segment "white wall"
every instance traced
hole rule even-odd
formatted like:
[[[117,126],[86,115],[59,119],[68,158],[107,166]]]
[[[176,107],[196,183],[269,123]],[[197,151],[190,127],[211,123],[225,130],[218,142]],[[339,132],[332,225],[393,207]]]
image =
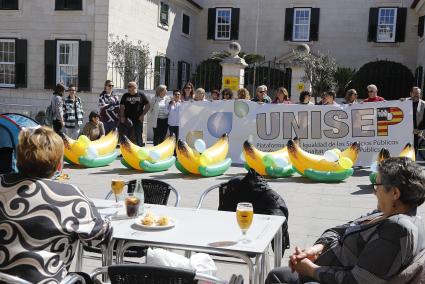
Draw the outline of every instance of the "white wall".
[[[196,18],[198,17],[199,11],[186,1],[178,0],[164,0],[169,6],[169,23],[168,27],[162,27],[159,23],[159,0],[143,0],[125,1],[124,5],[122,0],[110,0],[108,29],[110,34],[118,35],[121,37],[128,34],[130,40],[134,41],[141,40],[143,44],[148,44],[153,67],[154,61],[154,57],[159,55],[168,57],[175,65],[174,69],[177,69],[177,61],[185,61],[192,64],[196,63],[194,43],[195,43]],[[183,12],[190,16],[190,36],[186,36],[181,33],[182,17]],[[177,81],[177,73],[173,73],[171,78],[174,83]],[[175,88],[175,86],[168,86],[170,87]]]
[[[395,0],[305,0],[288,1],[276,0],[260,0],[260,10],[257,54],[265,55],[267,60],[272,60],[285,54],[293,48],[294,44],[284,40],[285,8],[305,6],[320,8],[319,38],[317,42],[309,43],[312,52],[330,53],[337,61],[340,66],[352,67],[357,69],[367,62],[379,59],[386,59],[403,63],[413,71],[416,66],[416,56],[417,45],[416,32],[418,18],[410,7],[411,1]],[[197,0],[204,8],[198,22],[197,60],[207,59],[213,51],[226,49],[230,41],[219,41],[207,40],[208,7],[231,7],[240,8],[239,39],[243,51],[250,53],[255,51],[255,31],[257,11],[257,0]],[[369,7],[384,7],[382,6],[403,7],[408,7],[405,42],[394,44],[379,44],[367,42],[369,11]]]

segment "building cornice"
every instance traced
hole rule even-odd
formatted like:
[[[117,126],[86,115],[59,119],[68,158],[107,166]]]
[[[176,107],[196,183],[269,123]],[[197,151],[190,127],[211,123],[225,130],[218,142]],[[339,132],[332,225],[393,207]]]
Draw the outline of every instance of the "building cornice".
[[[196,8],[200,10],[201,10],[204,8],[201,6],[193,0],[186,0],[186,1]]]

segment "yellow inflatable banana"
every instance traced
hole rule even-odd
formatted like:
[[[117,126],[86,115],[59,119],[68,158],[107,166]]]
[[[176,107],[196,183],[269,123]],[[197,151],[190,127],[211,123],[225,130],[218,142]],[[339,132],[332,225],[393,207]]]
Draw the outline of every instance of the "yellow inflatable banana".
[[[193,174],[205,176],[215,176],[223,174],[231,165],[231,158],[226,158],[229,148],[228,137],[226,133],[223,136],[219,138],[217,142],[201,154],[197,151],[189,147],[187,143],[181,140],[178,140],[176,149],[177,157],[176,165],[177,169],[186,174]]]
[[[125,136],[122,136],[120,148],[123,157],[122,162],[126,167],[133,169],[140,170],[138,171],[155,172],[162,171],[166,170],[174,164],[175,160],[174,155],[173,157],[175,146],[175,137],[171,136],[167,137],[163,142],[156,146],[150,147],[140,147],[133,143]]]
[[[292,164],[296,169],[300,173],[304,175],[306,169],[311,169],[316,171],[325,172],[338,172],[347,170],[346,168],[342,167],[338,161],[334,162],[327,161],[322,155],[317,155],[309,153],[301,149],[293,140],[288,140],[288,153]],[[357,159],[358,154],[360,149],[357,143],[353,143],[349,148],[341,152],[341,157],[344,152],[344,157],[348,158],[354,163]]]
[[[98,167],[110,164],[117,156],[116,148],[118,140],[118,135],[117,131],[113,131],[106,135],[95,141],[90,141],[88,137],[82,135],[76,140],[74,140],[64,134],[62,136],[64,144],[64,158],[68,163],[89,167]]]
[[[258,173],[263,176],[280,177],[286,177],[292,175],[294,172],[293,166],[289,164],[282,167],[276,166],[276,160],[281,159],[289,163],[289,158],[288,151],[286,146],[279,150],[272,152],[264,152],[257,149],[252,144],[247,141],[245,141],[243,145],[243,154],[245,158],[247,168],[252,168]]]
[[[405,146],[398,156],[401,157],[406,157],[411,159],[415,162],[415,150],[413,146],[409,143],[405,145]],[[379,153],[377,159],[377,165],[379,166],[384,160],[389,158],[391,157],[390,153],[387,149],[383,148],[382,148]],[[369,176],[370,181],[372,184],[376,183],[377,171],[373,169]],[[373,168],[372,165],[371,168]]]

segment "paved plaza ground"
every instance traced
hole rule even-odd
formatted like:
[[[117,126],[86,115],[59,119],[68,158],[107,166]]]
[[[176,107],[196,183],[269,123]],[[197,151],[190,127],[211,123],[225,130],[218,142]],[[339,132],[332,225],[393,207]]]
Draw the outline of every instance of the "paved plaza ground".
[[[313,182],[297,175],[291,178],[268,180],[271,187],[283,197],[289,209],[289,232],[291,244],[291,250],[286,250],[283,263],[287,263],[287,257],[296,245],[303,247],[311,245],[325,229],[353,219],[376,208],[376,200],[368,176],[370,172],[366,169],[357,169],[352,177],[346,181],[338,184],[322,184]],[[103,198],[110,190],[111,179],[120,178],[127,180],[138,178],[151,178],[161,180],[170,184],[178,190],[181,196],[180,206],[187,207],[195,207],[202,191],[213,185],[224,182],[233,177],[246,174],[246,170],[242,167],[232,167],[222,176],[207,178],[183,175],[174,166],[166,172],[156,173],[140,173],[136,171],[125,169],[118,160],[109,166],[101,168],[82,169],[74,166],[65,165],[64,173],[69,174],[70,179],[66,181],[80,187],[90,198]],[[219,270],[218,275],[224,278],[229,278],[232,273],[240,273],[247,276],[247,268],[242,265],[224,263],[226,264],[218,264]],[[218,209],[218,194],[216,192],[211,194],[205,199],[203,208]],[[84,262],[84,271],[89,272],[96,267],[100,266],[100,262],[93,260],[89,260]],[[419,211],[420,215],[425,215],[425,206],[420,206]],[[169,200],[171,205],[174,200]]]

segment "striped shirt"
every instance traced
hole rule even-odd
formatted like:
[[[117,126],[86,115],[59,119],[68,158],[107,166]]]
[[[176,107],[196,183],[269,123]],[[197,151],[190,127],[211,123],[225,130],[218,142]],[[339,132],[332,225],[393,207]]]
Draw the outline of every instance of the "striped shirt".
[[[83,110],[81,100],[79,97],[75,97],[75,101],[70,98],[70,96],[68,96],[64,102],[63,106],[64,110],[64,117],[65,127],[68,128],[74,128],[82,125],[83,121]]]
[[[367,222],[383,215],[376,211],[347,224],[326,230],[316,242],[325,246],[324,251],[315,262],[320,267],[316,270],[315,277],[322,283],[332,284],[341,283],[365,284],[370,283],[376,284],[385,283],[409,265],[417,254],[425,248],[425,228],[420,216],[416,216],[416,209],[408,214],[396,214],[373,223]]]

